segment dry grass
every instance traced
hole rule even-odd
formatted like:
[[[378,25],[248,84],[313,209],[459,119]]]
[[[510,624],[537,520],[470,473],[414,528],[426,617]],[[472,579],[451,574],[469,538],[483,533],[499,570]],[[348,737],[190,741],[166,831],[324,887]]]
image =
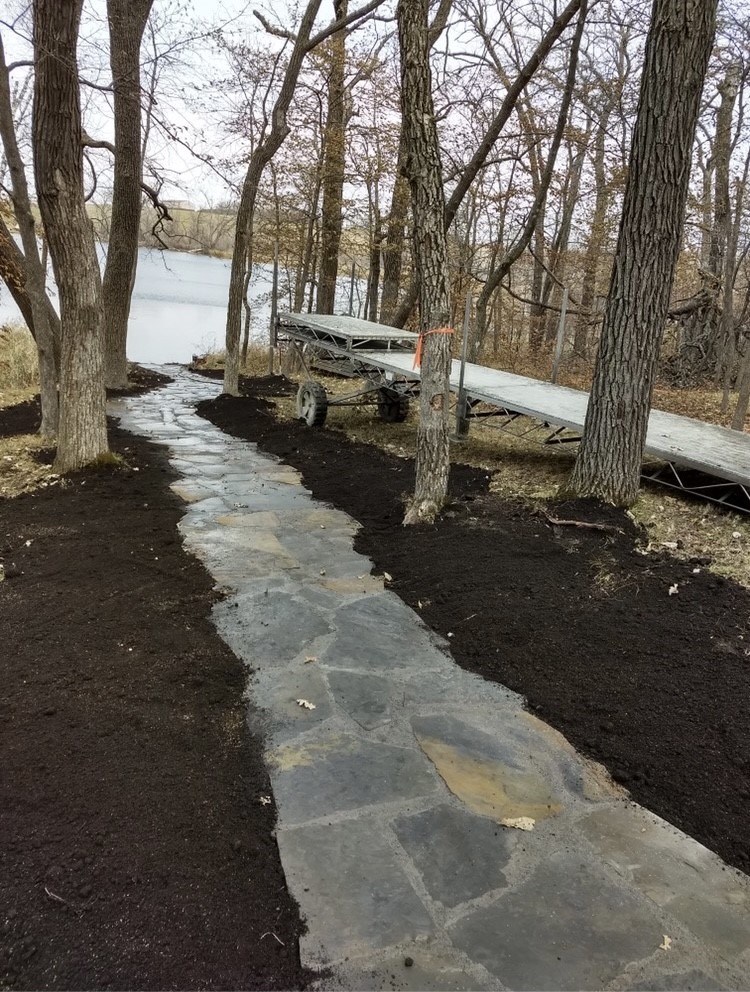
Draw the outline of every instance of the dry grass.
[[[648,487],[642,490],[631,512],[635,522],[644,527],[648,536],[643,549],[665,551],[684,559],[710,559],[709,570],[750,587],[750,517],[724,511],[714,505],[671,494],[668,490]],[[452,445],[452,459],[492,472],[490,490],[505,498],[537,505],[555,497],[559,486],[566,480],[575,458],[575,445],[542,445],[532,438],[519,436],[530,427],[530,421],[521,419],[503,431],[491,427],[492,421],[473,427],[468,440]],[[329,429],[340,430],[352,439],[374,445],[398,457],[412,457],[415,450],[416,404],[412,403],[409,418],[402,424],[386,424],[378,419],[373,407],[341,407],[332,409],[326,425]],[[673,410],[694,416],[706,408],[708,391],[688,391],[668,390],[665,395],[679,394]],[[614,574],[603,561],[596,589],[599,595],[608,595],[626,579]],[[358,384],[354,381],[319,375],[329,393],[341,396],[356,391]],[[280,416],[292,420],[295,416],[294,397],[276,398]],[[525,369],[518,374],[529,374],[532,369]],[[304,374],[292,378],[306,378]]]
[[[28,329],[22,323],[13,323],[0,327],[0,408],[20,403],[34,395],[38,390],[38,363],[35,343]]]
[[[53,470],[51,466],[39,462],[35,457],[36,453],[49,449],[49,443],[36,435],[21,435],[0,439],[0,498],[11,498],[21,494],[54,485],[66,484]]]
[[[658,382],[654,389],[653,408],[723,426],[730,426],[736,395],[730,398],[730,412],[721,413],[722,391],[708,386],[701,388],[681,389]],[[511,353],[488,357],[481,360],[488,366],[546,381],[551,380],[552,360],[550,355],[531,356]],[[575,359],[570,359],[561,366],[558,384],[573,388],[588,391],[591,385],[594,364]],[[750,422],[745,428],[750,430]]]
[[[248,349],[246,361],[240,367],[240,374],[260,377],[268,374],[269,359],[268,354],[268,348],[260,345],[251,345]],[[223,369],[225,364],[225,351],[208,352],[202,359],[201,366],[210,369]]]

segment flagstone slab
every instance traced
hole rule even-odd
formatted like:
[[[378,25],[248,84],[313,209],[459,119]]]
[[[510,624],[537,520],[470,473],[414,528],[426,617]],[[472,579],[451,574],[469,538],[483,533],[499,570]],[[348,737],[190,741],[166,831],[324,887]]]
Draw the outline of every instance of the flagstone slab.
[[[529,817],[536,821],[555,815],[561,811],[562,804],[545,780],[533,769],[526,766],[517,750],[507,738],[500,739],[451,716],[412,717],[411,724],[421,748],[430,759],[450,790],[472,810],[497,822],[505,818]]]
[[[619,807],[599,810],[580,823],[582,831],[599,853],[637,888],[676,918],[695,935],[717,947],[730,959],[738,957],[750,948],[750,878],[726,866],[717,856],[654,815],[632,804],[622,803]]]
[[[339,706],[366,731],[389,723],[391,719],[391,684],[389,680],[372,674],[361,674],[345,671],[329,670],[328,680],[334,697]]]
[[[301,823],[341,811],[358,809],[377,804],[424,797],[435,793],[439,786],[427,763],[419,751],[363,739],[346,733],[324,734],[312,739],[307,738],[272,749],[268,754],[274,788],[284,825]]]
[[[300,939],[307,960],[317,959],[328,964],[362,952],[428,937],[434,931],[434,924],[387,843],[371,822],[359,821],[278,831],[278,843],[287,878],[295,889],[303,915],[307,918],[308,932]]]
[[[252,664],[279,666],[286,665],[308,649],[315,639],[331,632],[331,627],[321,612],[312,606],[285,592],[270,590],[268,594],[241,595],[214,606],[214,617],[217,627],[233,649]]]
[[[594,866],[587,865],[579,855],[562,854],[540,864],[526,882],[494,903],[460,919],[449,931],[456,946],[499,978],[506,987],[516,990],[596,990],[604,988],[630,964],[655,954],[663,938],[663,924],[627,888],[615,884]]]
[[[507,882],[504,871],[518,840],[517,832],[505,830],[487,819],[448,805],[442,805],[421,813],[397,818],[392,825],[399,841],[419,871],[426,888],[432,898],[450,908],[506,886]]]

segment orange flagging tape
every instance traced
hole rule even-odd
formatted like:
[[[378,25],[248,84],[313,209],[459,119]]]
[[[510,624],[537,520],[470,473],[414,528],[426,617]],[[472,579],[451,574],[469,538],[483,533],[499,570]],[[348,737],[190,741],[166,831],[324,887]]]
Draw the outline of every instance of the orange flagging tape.
[[[442,327],[421,332],[419,335],[414,359],[413,368],[421,367],[423,346],[424,340],[427,336],[435,334],[446,334],[451,335],[455,332],[452,328],[446,327]]]

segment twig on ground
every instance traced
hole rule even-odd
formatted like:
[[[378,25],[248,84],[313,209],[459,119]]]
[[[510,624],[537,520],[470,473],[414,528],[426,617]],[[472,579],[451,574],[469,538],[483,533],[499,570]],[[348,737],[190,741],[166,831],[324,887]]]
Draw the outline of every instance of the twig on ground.
[[[281,946],[285,946],[284,942],[272,931],[268,931],[261,935],[260,941],[266,936],[270,935],[274,937]]]
[[[579,528],[596,530],[609,533],[624,534],[622,529],[613,525],[557,518],[545,513],[545,517],[550,524],[554,526],[571,526]]]
[[[44,885],[44,890],[48,897],[54,901],[58,902],[67,906],[71,905],[65,899],[58,895],[52,892]]]

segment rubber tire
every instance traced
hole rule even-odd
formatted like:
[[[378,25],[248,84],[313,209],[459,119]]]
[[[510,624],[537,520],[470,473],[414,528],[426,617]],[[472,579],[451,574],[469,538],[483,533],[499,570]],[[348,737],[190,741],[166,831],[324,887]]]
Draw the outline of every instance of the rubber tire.
[[[409,397],[396,390],[385,388],[381,388],[378,392],[378,413],[380,418],[386,422],[393,423],[402,423],[407,419],[409,411]]]
[[[311,427],[318,427],[323,425],[326,419],[328,410],[328,399],[324,388],[319,382],[309,381],[301,384],[298,391],[296,401],[297,417]]]

